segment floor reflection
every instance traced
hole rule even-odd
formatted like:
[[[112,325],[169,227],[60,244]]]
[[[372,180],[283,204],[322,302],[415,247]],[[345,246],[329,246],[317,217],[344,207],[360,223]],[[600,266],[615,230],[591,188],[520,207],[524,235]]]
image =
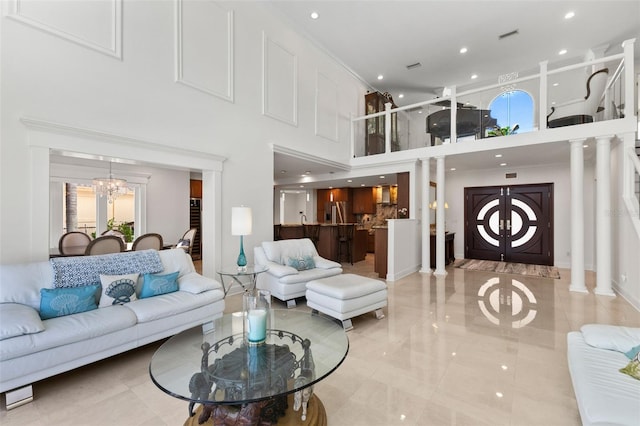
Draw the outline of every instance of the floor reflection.
[[[465,299],[467,326],[479,332],[494,335],[499,331],[501,336],[510,336],[526,342],[531,333],[522,329],[532,328],[550,331],[554,330],[555,316],[554,283],[552,279],[525,279],[506,274],[490,276],[485,280],[465,283]],[[535,335],[535,343],[554,346],[554,340],[549,333],[549,340],[540,342],[540,335]]]

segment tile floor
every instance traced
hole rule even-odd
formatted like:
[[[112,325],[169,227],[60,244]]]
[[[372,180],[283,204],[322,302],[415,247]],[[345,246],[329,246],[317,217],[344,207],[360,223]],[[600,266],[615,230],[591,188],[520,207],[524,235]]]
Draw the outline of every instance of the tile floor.
[[[330,426],[447,425],[529,425],[533,426],[576,425],[580,422],[566,361],[566,334],[586,323],[596,322],[640,327],[640,314],[621,297],[614,298],[569,292],[569,270],[561,270],[561,279],[546,279],[448,268],[448,276],[441,278],[417,273],[390,284],[385,319],[376,320],[372,313],[353,319],[354,329],[349,332],[350,350],[345,362],[329,377],[315,386],[315,392],[324,403]],[[160,342],[34,384],[35,402],[10,411],[0,410],[0,424],[7,426],[66,425],[181,426],[187,415],[187,403],[166,395],[150,381],[147,364]],[[366,260],[353,266],[345,264],[345,271],[374,277],[372,259],[369,255]],[[238,310],[240,298],[236,295],[227,297],[227,311]],[[593,290],[594,274],[589,274],[587,285]],[[301,298],[296,309],[308,309]],[[284,304],[274,301],[275,307],[284,308]]]

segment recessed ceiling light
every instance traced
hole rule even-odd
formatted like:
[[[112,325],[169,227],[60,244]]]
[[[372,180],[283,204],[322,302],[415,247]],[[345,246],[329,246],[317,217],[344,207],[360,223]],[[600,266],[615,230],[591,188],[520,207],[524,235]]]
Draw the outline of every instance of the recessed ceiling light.
[[[400,98],[404,98],[404,93],[403,95],[402,93],[397,96]]]
[[[573,18],[575,16],[575,12],[571,11],[570,11],[565,14],[564,19],[568,19],[566,20]]]
[[[554,101],[550,103],[552,104],[550,105],[554,105],[557,103]]]
[[[286,170],[281,170],[280,173],[285,174],[286,172]]]
[[[311,175],[311,171],[305,171],[305,174],[309,175],[310,173]]]
[[[384,179],[385,177],[386,176],[382,175],[378,177],[381,179]]]
[[[559,83],[553,83],[553,87],[555,87],[559,86]]]
[[[471,79],[476,79],[478,77],[477,74],[473,74],[471,77]]]
[[[419,109],[418,114],[422,114],[423,112],[424,111],[420,110]]]
[[[359,186],[363,187],[365,186],[365,185],[364,183]]]
[[[450,168],[450,171],[456,171],[456,169],[457,168],[454,167]]]
[[[497,154],[496,153],[495,158],[501,158],[502,156],[502,154]]]
[[[378,80],[382,80],[384,78],[382,74],[378,75],[377,78]]]
[[[499,398],[502,398],[503,397],[503,393],[499,392],[496,392],[496,396]]]
[[[331,186],[329,186],[329,189],[333,189],[333,187]]]
[[[565,55],[567,53],[567,49],[563,49],[559,51],[558,54],[559,55]]]
[[[585,144],[584,143],[583,148],[588,148],[588,146],[589,145]]]
[[[315,20],[319,18],[319,14],[315,11],[310,14],[311,19],[314,19]]]
[[[353,181],[350,179],[348,179],[347,182],[350,183]]]
[[[500,163],[500,166],[505,166],[508,164],[506,163]]]
[[[300,185],[300,188],[304,188],[304,185]]]
[[[462,47],[459,52],[462,54],[466,53],[469,50],[465,47]]]

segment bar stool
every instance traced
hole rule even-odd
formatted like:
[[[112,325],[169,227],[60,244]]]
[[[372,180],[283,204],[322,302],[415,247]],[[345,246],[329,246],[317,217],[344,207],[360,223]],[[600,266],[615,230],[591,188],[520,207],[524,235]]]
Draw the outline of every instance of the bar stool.
[[[307,238],[311,239],[311,240],[316,248],[317,249],[319,238],[320,225],[317,225],[305,224],[303,230],[304,228],[304,237]]]
[[[346,254],[349,263],[353,265],[352,248],[352,242],[354,233],[354,229],[355,225],[338,224],[338,260],[342,261],[343,254]]]

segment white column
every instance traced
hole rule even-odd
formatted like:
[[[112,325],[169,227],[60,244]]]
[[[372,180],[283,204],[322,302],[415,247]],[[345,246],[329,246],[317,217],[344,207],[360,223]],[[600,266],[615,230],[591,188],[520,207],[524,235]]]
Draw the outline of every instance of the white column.
[[[457,143],[457,99],[456,86],[452,86],[450,89],[451,95],[451,99],[450,103],[451,109],[450,114],[451,112],[450,135],[450,143]]]
[[[547,69],[548,61],[544,61],[539,63],[540,86],[539,87],[539,100],[538,104],[540,121],[538,125],[539,129],[547,129],[546,117],[548,113],[547,107],[548,99],[547,95],[548,93],[548,88]]]
[[[420,271],[422,273],[431,273],[430,264],[430,211],[429,207],[430,179],[430,158],[421,160],[422,167],[421,182],[422,191],[421,204],[421,218],[422,224],[421,228],[422,248],[422,265]]]
[[[443,276],[447,274],[445,267],[445,184],[445,158],[441,156],[436,158],[437,162],[437,177],[436,200],[437,204],[436,213],[436,268],[434,274]]]
[[[393,103],[389,102],[385,104],[385,153],[391,153],[391,133],[392,129],[391,122],[391,115],[390,111]]]
[[[597,148],[596,153],[597,157],[596,162],[596,244],[596,262],[597,268],[595,293],[598,295],[615,296],[612,290],[611,255],[611,193],[610,146],[611,136],[606,136],[597,138],[596,146]]]
[[[583,145],[586,139],[570,140],[570,156],[571,174],[571,209],[570,213],[571,221],[571,281],[569,289],[572,291],[588,293],[585,283],[584,250],[584,164]]]

